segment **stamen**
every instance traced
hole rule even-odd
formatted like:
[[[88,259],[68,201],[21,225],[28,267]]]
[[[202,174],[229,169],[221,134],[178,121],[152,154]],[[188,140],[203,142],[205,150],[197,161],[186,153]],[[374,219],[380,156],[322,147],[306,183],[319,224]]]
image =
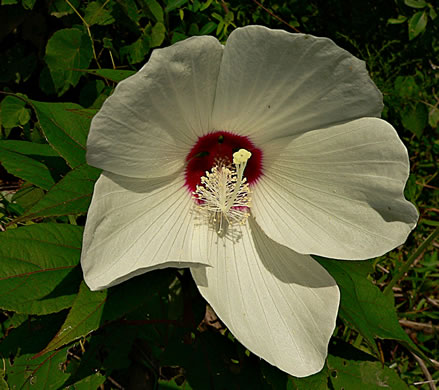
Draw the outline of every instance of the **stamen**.
[[[237,223],[244,224],[249,215],[248,209],[251,201],[251,194],[247,180],[243,175],[248,160],[251,156],[250,152],[244,149],[241,149],[233,154],[233,161],[234,167],[226,164],[223,160],[217,161],[217,163],[205,176],[201,177],[201,184],[196,186],[196,189],[193,194],[198,203],[197,205],[199,210],[207,214],[208,222],[214,225],[216,231],[220,236],[224,236],[227,232],[228,227]]]

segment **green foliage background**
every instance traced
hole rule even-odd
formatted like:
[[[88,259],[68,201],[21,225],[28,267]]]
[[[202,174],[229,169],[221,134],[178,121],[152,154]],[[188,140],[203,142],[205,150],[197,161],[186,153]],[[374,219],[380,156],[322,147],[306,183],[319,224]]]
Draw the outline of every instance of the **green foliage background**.
[[[0,389],[305,389],[432,389],[439,376],[439,363],[431,359],[439,356],[438,322],[439,318],[439,263],[436,238],[439,230],[438,128],[439,116],[439,32],[438,3],[423,0],[365,1],[329,0],[202,1],[198,0],[0,0],[0,124],[0,338]],[[417,205],[421,214],[420,223],[405,245],[378,259],[353,263],[318,259],[337,281],[342,293],[339,321],[330,346],[330,354],[322,372],[308,378],[292,378],[251,354],[217,321],[199,294],[188,272],[171,269],[146,274],[107,291],[91,292],[83,282],[79,262],[83,227],[94,184],[100,171],[85,164],[85,143],[91,119],[119,81],[139,70],[155,47],[167,46],[189,36],[211,34],[223,42],[235,27],[256,24],[328,37],[367,63],[371,76],[385,96],[383,117],[394,124],[410,153],[412,165],[405,196]]]

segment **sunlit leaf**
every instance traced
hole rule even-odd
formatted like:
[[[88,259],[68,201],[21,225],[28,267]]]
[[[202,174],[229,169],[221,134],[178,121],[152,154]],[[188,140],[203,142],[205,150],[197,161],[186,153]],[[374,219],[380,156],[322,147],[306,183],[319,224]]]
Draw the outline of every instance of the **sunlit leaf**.
[[[152,48],[160,46],[163,42],[165,38],[166,29],[163,23],[157,22],[152,29],[151,34],[151,42],[150,44]]]
[[[8,128],[12,128],[21,125],[25,125],[29,121],[30,117],[29,110],[25,108],[26,102],[14,96],[6,96],[2,101],[0,105],[0,121],[3,127]]]
[[[383,365],[378,361],[360,361],[345,359],[340,357],[329,355],[327,364],[330,371],[330,379],[334,390],[349,389],[359,389],[363,388],[369,390],[379,390],[396,389],[400,390],[409,389],[408,385],[404,383],[395,371]]]
[[[404,23],[407,19],[407,17],[399,14],[397,18],[390,18],[388,19],[388,23],[393,24],[399,24]]]
[[[356,262],[352,261],[342,261],[322,259],[316,257],[320,264],[332,275],[340,289],[341,299],[339,313],[340,317],[363,336],[374,350],[378,354],[375,338],[392,339],[396,340],[413,350],[418,351],[416,346],[400,326],[394,305],[393,296],[385,295],[374,285],[367,279],[367,275],[372,271],[371,262],[369,261]]]
[[[41,128],[50,145],[61,155],[72,168],[85,163],[85,149],[87,136],[89,129],[90,123],[95,111],[86,110],[79,105],[72,103],[49,103],[34,101],[30,101],[35,109]]]
[[[83,214],[87,212],[91,199],[95,182],[99,176],[100,170],[86,165],[82,165],[71,171],[48,192],[43,199],[42,199],[23,215],[18,218],[17,221],[32,219],[39,217],[58,216],[76,214]]]
[[[423,8],[427,6],[427,2],[426,2],[423,0],[404,0],[404,3],[408,6],[412,8]]]
[[[416,13],[409,19],[408,25],[409,39],[411,40],[418,36],[420,34],[425,30],[427,24],[428,18],[426,11],[421,11]]]

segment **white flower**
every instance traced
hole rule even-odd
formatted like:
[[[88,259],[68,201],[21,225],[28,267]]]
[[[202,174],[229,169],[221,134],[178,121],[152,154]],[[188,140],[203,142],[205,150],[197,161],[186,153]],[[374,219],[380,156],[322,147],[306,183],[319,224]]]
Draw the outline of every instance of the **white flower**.
[[[239,341],[255,354],[290,374],[301,377],[313,374],[323,368],[328,342],[334,328],[339,302],[339,291],[334,280],[309,254],[339,259],[365,259],[381,255],[403,243],[419,217],[415,207],[404,198],[403,189],[409,173],[408,153],[392,126],[378,118],[382,109],[382,97],[368,75],[364,64],[328,39],[254,26],[234,30],[225,46],[208,36],[190,38],[167,48],[155,50],[147,64],[135,75],[121,82],[93,120],[88,141],[88,163],[105,170],[97,182],[85,229],[82,258],[85,281],[92,290],[109,287],[145,272],[166,267],[189,267],[200,292]]]

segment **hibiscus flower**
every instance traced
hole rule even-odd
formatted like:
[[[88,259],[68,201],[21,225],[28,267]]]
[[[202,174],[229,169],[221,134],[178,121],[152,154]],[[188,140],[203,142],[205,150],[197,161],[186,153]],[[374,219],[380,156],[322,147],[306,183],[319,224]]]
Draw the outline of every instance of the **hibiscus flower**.
[[[104,170],[96,185],[85,228],[81,263],[86,283],[93,291],[109,287],[145,272],[167,267],[189,267],[200,292],[237,339],[252,352],[291,375],[302,377],[320,371],[325,361],[329,339],[334,329],[339,303],[339,290],[333,278],[310,255],[349,260],[361,260],[381,255],[403,243],[416,223],[418,215],[415,207],[404,198],[403,191],[409,172],[409,162],[406,149],[392,126],[379,118],[382,107],[382,96],[369,77],[363,62],[337,46],[329,39],[253,26],[233,30],[224,46],[211,36],[193,37],[163,49],[154,50],[148,63],[136,74],[120,83],[92,121],[88,142],[87,162]]]

